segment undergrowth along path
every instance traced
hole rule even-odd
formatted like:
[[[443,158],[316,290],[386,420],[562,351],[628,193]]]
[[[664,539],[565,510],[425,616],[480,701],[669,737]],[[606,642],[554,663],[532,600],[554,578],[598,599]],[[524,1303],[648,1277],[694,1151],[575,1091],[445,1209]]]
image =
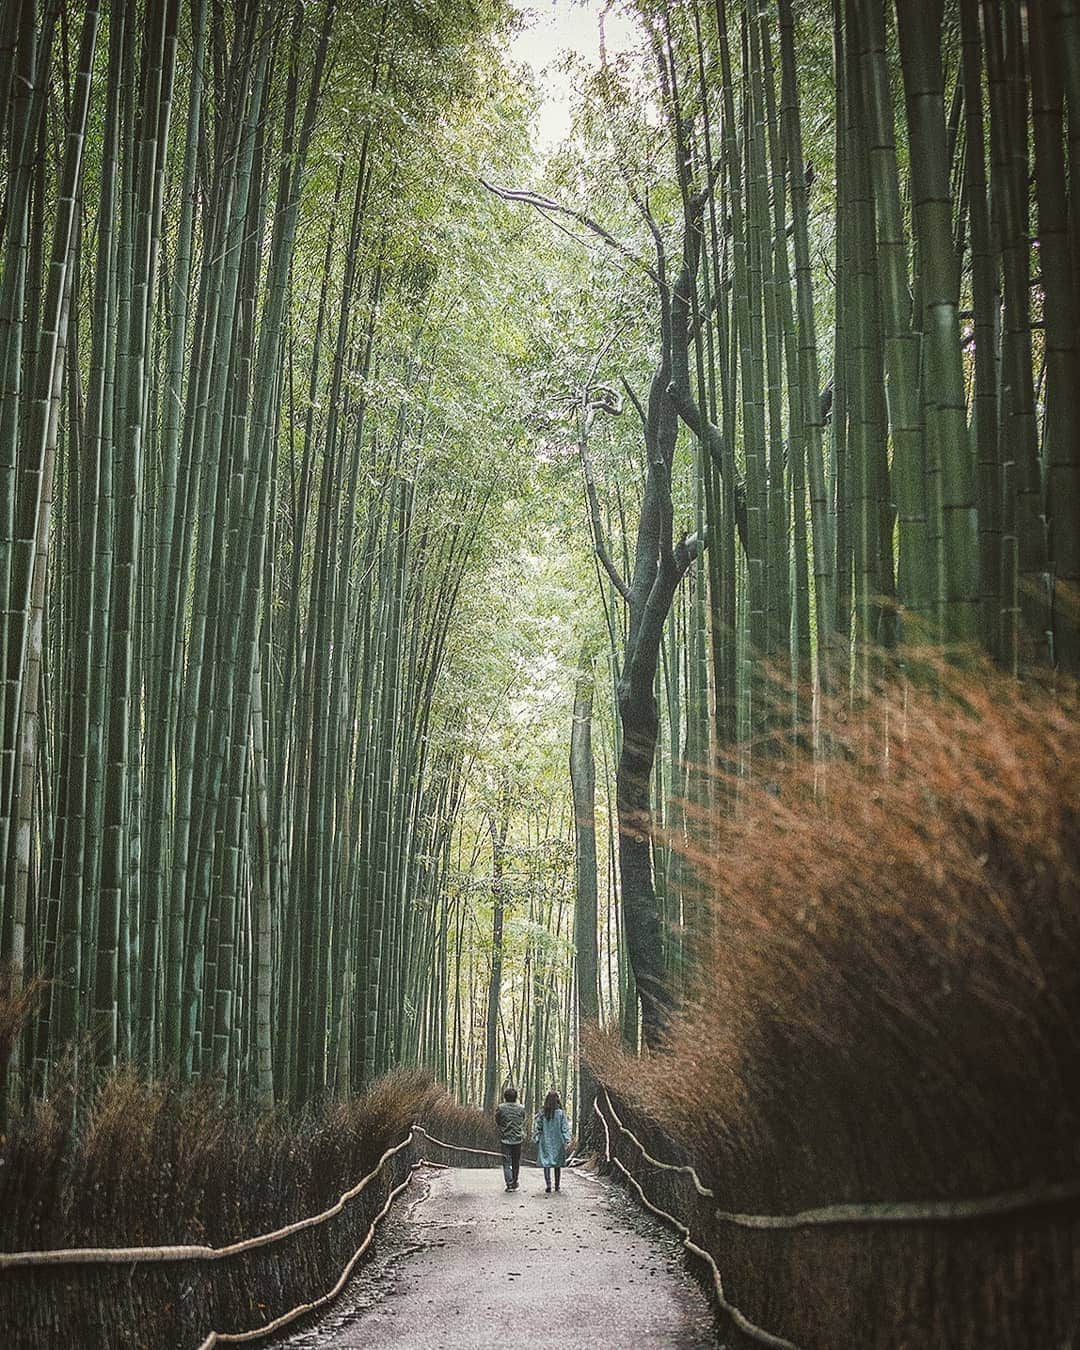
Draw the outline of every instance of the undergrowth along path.
[[[564,1170],[562,1192],[546,1196],[539,1171],[523,1170],[520,1190],[506,1193],[499,1168],[485,1169],[444,1169],[424,1176],[425,1195],[379,1239],[384,1252],[344,1295],[336,1309],[317,1324],[279,1344],[280,1350],[371,1350],[460,1350],[509,1344],[557,1343],[561,1350],[619,1345],[703,1350],[717,1345],[707,1298],[686,1270],[678,1240],[650,1219],[614,1184]]]

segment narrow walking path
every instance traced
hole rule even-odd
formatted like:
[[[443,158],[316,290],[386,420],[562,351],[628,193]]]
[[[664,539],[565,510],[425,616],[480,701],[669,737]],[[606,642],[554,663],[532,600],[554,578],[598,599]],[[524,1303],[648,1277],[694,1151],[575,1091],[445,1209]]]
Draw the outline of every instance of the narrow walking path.
[[[282,1344],[293,1350],[427,1350],[549,1343],[566,1350],[588,1347],[677,1347],[681,1350],[705,1350],[716,1345],[708,1302],[685,1268],[679,1242],[656,1224],[613,1184],[564,1171],[562,1193],[547,1196],[539,1172],[523,1169],[520,1191],[506,1193],[498,1167],[490,1170],[452,1169],[428,1173],[418,1183],[427,1193],[394,1219],[380,1241],[380,1253],[328,1317]]]

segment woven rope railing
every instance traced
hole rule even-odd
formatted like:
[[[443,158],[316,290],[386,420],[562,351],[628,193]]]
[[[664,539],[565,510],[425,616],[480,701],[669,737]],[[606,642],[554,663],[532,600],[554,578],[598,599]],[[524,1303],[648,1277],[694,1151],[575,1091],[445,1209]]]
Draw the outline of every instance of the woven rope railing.
[[[675,1216],[662,1209],[649,1200],[640,1184],[630,1171],[612,1151],[610,1132],[606,1116],[594,1097],[593,1108],[603,1125],[605,1140],[605,1155],[607,1163],[616,1166],[634,1188],[642,1204],[680,1234],[684,1248],[704,1262],[710,1270],[717,1304],[738,1329],[756,1342],[773,1350],[799,1350],[795,1344],[760,1327],[749,1319],[726,1295],[721,1272],[711,1253],[693,1241],[690,1229]],[[629,1133],[618,1119],[606,1090],[602,1089],[617,1126],[624,1133]],[[685,1170],[670,1164],[671,1170]]]
[[[1030,1186],[976,1198],[939,1201],[848,1203],[836,1204],[785,1214],[758,1215],[715,1209],[712,1215],[720,1222],[757,1230],[790,1230],[808,1227],[871,1224],[911,1224],[968,1221],[1066,1205],[1080,1200],[1080,1181]],[[707,1199],[717,1199],[715,1192],[703,1184],[693,1166],[667,1163],[650,1154],[640,1139],[620,1119],[605,1088],[601,1087],[609,1110],[620,1132],[633,1142],[647,1162],[658,1169],[689,1176],[698,1194]]]
[[[428,1141],[451,1152],[460,1152],[472,1155],[489,1157],[501,1160],[502,1154],[491,1150],[480,1149],[447,1143],[434,1137],[423,1126],[417,1125],[413,1127],[414,1133],[422,1134]]]
[[[410,1184],[417,1169],[425,1165],[423,1159],[411,1165],[406,1179],[390,1190],[385,1202],[373,1219],[362,1241],[348,1261],[332,1288],[317,1299],[297,1306],[262,1326],[241,1332],[225,1332],[211,1331],[199,1346],[199,1350],[212,1350],[216,1345],[250,1342],[262,1339],[277,1332],[286,1326],[327,1306],[338,1297],[374,1238],[377,1225],[389,1211],[394,1201]],[[377,1171],[387,1159],[385,1154]]]
[[[473,1148],[444,1142],[431,1135],[421,1126],[415,1126],[415,1130],[423,1135],[430,1142],[450,1151],[492,1158],[502,1162],[502,1153],[490,1150]],[[535,1167],[539,1166],[535,1159],[522,1156],[521,1161],[522,1166]]]
[[[190,1261],[219,1261],[284,1240],[296,1233],[325,1223],[342,1212],[346,1205],[362,1193],[380,1173],[385,1164],[413,1142],[415,1131],[413,1126],[405,1139],[385,1151],[373,1170],[341,1195],[334,1205],[318,1214],[304,1218],[275,1230],[220,1247],[205,1245],[174,1245],[104,1248],[78,1248],[0,1253],[0,1270],[23,1267],[86,1264],[133,1264]]]
[[[820,1226],[929,1223],[967,1221],[1060,1206],[1080,1200],[1080,1183],[1061,1183],[1020,1189],[968,1200],[831,1205],[784,1215],[754,1215],[714,1209],[714,1217],[721,1222],[756,1230],[793,1230]],[[618,1168],[635,1190],[644,1206],[681,1233],[684,1247],[704,1261],[711,1271],[718,1305],[744,1334],[761,1344],[780,1350],[799,1350],[793,1343],[757,1326],[727,1299],[718,1265],[710,1253],[693,1241],[688,1226],[650,1201],[636,1178],[612,1150],[608,1118],[594,1097],[593,1107],[603,1126],[606,1160]],[[689,1177],[698,1195],[715,1201],[715,1192],[703,1183],[693,1166],[685,1164],[671,1164],[653,1156],[634,1132],[621,1120],[604,1085],[600,1089],[616,1129],[636,1146],[644,1161],[656,1169]]]
[[[374,1168],[345,1192],[326,1210],[269,1232],[219,1247],[204,1245],[167,1245],[134,1247],[57,1249],[0,1253],[0,1271],[8,1269],[73,1265],[131,1265],[190,1261],[216,1262],[280,1242],[296,1233],[324,1224],[341,1213],[351,1201],[357,1198],[382,1172],[387,1164],[420,1137],[445,1151],[497,1158],[502,1155],[486,1150],[448,1143],[434,1137],[418,1124],[411,1127],[405,1139],[385,1151]],[[378,1213],[374,1216],[359,1246],[355,1249],[332,1288],[315,1300],[300,1304],[262,1326],[239,1332],[209,1331],[198,1350],[211,1350],[218,1345],[252,1342],[273,1334],[282,1328],[329,1305],[338,1296],[374,1239],[377,1224],[387,1215],[395,1199],[409,1186],[416,1171],[423,1166],[441,1166],[423,1157],[411,1165],[404,1180],[391,1189]]]

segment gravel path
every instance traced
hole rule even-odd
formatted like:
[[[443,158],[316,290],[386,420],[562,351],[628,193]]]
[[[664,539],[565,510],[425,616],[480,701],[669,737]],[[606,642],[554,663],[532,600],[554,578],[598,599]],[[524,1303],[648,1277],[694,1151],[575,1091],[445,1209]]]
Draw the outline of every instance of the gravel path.
[[[420,1198],[388,1219],[380,1233],[378,1255],[356,1279],[330,1314],[317,1324],[281,1343],[282,1350],[433,1350],[549,1343],[565,1350],[587,1347],[677,1347],[681,1350],[714,1350],[716,1342],[706,1299],[684,1267],[680,1244],[611,1183],[564,1170],[562,1193],[546,1195],[538,1173],[523,1168],[521,1190],[507,1194],[498,1170],[451,1169],[422,1174]]]

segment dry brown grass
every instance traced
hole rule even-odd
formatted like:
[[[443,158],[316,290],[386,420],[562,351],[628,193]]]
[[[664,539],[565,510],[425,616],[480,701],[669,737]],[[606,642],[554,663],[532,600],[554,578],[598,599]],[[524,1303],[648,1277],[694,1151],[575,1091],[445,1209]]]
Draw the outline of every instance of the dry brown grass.
[[[7,1067],[17,1039],[44,986],[44,980],[35,978],[24,984],[16,992],[13,968],[6,963],[0,966],[0,1083]]]
[[[297,1116],[282,1108],[265,1114],[245,1109],[209,1083],[181,1089],[172,1084],[145,1081],[125,1067],[79,1095],[59,1084],[48,1101],[34,1103],[0,1138],[0,1249],[15,1250],[61,1247],[204,1243],[217,1246],[270,1230],[327,1208],[417,1122],[454,1141],[483,1148],[491,1144],[491,1125],[480,1112],[459,1106],[423,1072],[398,1071],[378,1080],[363,1094]],[[383,1178],[332,1222],[247,1257],[208,1266],[76,1268],[5,1275],[0,1286],[0,1345],[52,1346],[65,1339],[84,1345],[196,1345],[212,1325],[224,1330],[256,1325],[330,1287],[393,1181],[401,1179],[412,1158],[408,1150],[386,1169]],[[87,1325],[101,1328],[92,1341],[77,1339]]]
[[[727,1209],[784,1213],[829,1203],[975,1196],[1080,1174],[1080,736],[1073,692],[1052,698],[988,675],[962,685],[951,675],[946,694],[896,693],[859,718],[832,719],[836,753],[822,782],[805,759],[773,776],[777,790],[752,791],[738,820],[713,826],[716,850],[699,850],[694,863],[712,898],[713,934],[706,944],[706,977],[674,1026],[665,1052],[636,1061],[601,1037],[589,1051],[596,1069],[661,1148],[692,1158]],[[1051,1345],[1050,1328],[1076,1327],[1075,1226],[1057,1215],[1055,1265],[1021,1223],[977,1233],[906,1236],[914,1268],[878,1234],[847,1236],[848,1256],[832,1237],[758,1239],[715,1231],[751,1303],[757,1299],[803,1345]],[[1038,1314],[1022,1312],[1009,1280],[1044,1298]],[[902,1296],[883,1284],[885,1266],[894,1259],[907,1286]],[[933,1322],[949,1299],[961,1310],[947,1335]],[[785,1279],[793,1297],[760,1284]],[[979,1264],[979,1240],[999,1256]]]

